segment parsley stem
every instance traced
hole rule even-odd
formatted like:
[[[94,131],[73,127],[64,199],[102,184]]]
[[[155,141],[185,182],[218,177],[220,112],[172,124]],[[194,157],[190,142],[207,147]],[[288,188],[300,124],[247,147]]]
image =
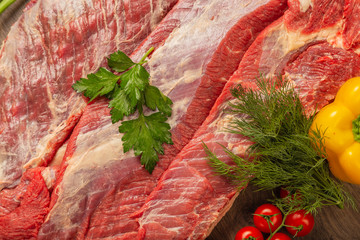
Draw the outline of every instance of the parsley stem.
[[[139,113],[139,115],[143,115],[143,104],[142,106],[143,102],[144,101],[139,101],[139,103],[137,105],[137,109]]]
[[[1,13],[13,3],[16,1],[14,0],[4,0],[0,2],[0,13]]]
[[[151,47],[145,54],[141,59],[139,63],[137,63],[141,65],[144,64],[146,61],[145,60],[148,56],[154,49],[154,47]]]

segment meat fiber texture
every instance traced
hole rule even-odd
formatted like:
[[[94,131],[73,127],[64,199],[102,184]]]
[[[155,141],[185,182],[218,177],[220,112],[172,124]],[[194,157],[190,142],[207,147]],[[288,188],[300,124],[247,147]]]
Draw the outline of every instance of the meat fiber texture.
[[[21,183],[16,187],[16,191],[12,191],[12,189],[5,189],[0,192],[0,235],[1,239],[36,239],[39,228],[43,222],[44,217],[47,213],[50,200],[50,194],[42,174],[43,168],[35,168],[25,172],[21,179]]]
[[[107,238],[126,239],[136,239],[138,232],[138,222],[130,215],[141,208],[146,198],[155,187],[157,180],[180,150],[189,142],[196,130],[205,119],[217,97],[228,79],[236,69],[244,53],[259,32],[276,19],[281,16],[286,7],[285,1],[252,1],[234,0],[230,1],[214,0],[183,0],[178,3],[158,27],[132,56],[133,60],[139,60],[154,40],[157,47],[147,64],[151,77],[150,82],[157,87],[173,101],[173,114],[169,120],[174,144],[165,146],[165,153],[151,175],[141,165],[138,158],[133,157],[133,152],[123,153],[121,135],[118,131],[118,124],[112,125],[106,100],[100,99],[87,106],[69,141],[61,171],[62,175],[52,197],[51,204],[52,209],[46,219],[39,233],[39,239],[59,238],[64,239],[84,238],[93,239]],[[201,237],[205,237],[204,233],[209,226],[203,225]],[[189,235],[182,235],[183,239]],[[160,37],[164,29],[165,33]]]
[[[0,190],[5,187],[14,187],[19,181],[24,169],[39,166],[46,166],[53,158],[57,150],[68,137],[79,118],[86,104],[86,100],[72,90],[71,85],[76,81],[90,73],[95,72],[104,62],[105,57],[119,49],[130,54],[151,31],[170,8],[174,5],[177,0],[142,0],[138,1],[90,0],[67,0],[61,1],[40,0],[32,1],[18,21],[12,27],[0,51],[0,117]]]
[[[333,100],[338,89],[347,79],[360,74],[359,42],[358,31],[354,30],[358,27],[360,9],[358,1],[327,1],[323,0],[303,1],[292,0],[288,1],[289,7],[284,16],[265,29],[256,39],[243,57],[238,69],[230,79],[215,104],[206,120],[195,134],[194,138],[183,149],[162,176],[158,183],[156,188],[147,199],[145,205],[134,216],[138,217],[138,222],[140,226],[139,239],[184,239],[183,236],[190,236],[195,239],[200,238],[196,229],[215,221],[232,202],[237,195],[235,189],[223,177],[215,176],[213,171],[206,162],[206,154],[201,149],[204,142],[223,162],[232,162],[219,144],[221,144],[237,155],[246,156],[246,149],[251,144],[245,137],[224,131],[234,117],[226,111],[229,102],[234,100],[230,93],[230,89],[241,83],[245,87],[255,87],[255,78],[259,77],[259,71],[266,77],[273,77],[280,73],[291,81],[301,97],[302,103],[309,114],[313,114],[316,110]]]

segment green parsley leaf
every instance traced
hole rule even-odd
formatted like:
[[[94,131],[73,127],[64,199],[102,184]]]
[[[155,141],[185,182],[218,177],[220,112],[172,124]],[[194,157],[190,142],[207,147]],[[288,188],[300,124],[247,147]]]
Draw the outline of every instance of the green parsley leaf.
[[[113,90],[106,94],[105,95],[106,98],[108,99],[112,99],[114,95],[120,87],[121,86],[117,83],[116,83],[113,89]]]
[[[73,89],[77,91],[78,92],[84,92],[85,96],[90,98],[90,102],[98,96],[102,96],[107,94],[109,93],[114,89],[117,82],[120,78],[120,76],[116,75],[109,71],[104,68],[100,68],[95,74],[90,74],[86,76],[89,78],[82,78],[74,84],[72,85]]]
[[[144,67],[138,64],[137,64],[132,68],[128,70],[128,71],[121,75],[121,81],[120,85],[122,89],[126,92],[127,95],[130,100],[131,106],[136,106],[138,102],[142,99],[142,93],[145,89],[146,87],[149,83],[149,74]]]
[[[112,116],[112,119],[113,123],[123,119],[123,116],[128,116],[133,113],[135,112],[135,106],[137,105],[131,105],[131,103],[125,92],[125,91],[120,88],[113,92],[112,99],[109,103],[109,108],[113,108],[111,114],[115,114],[115,116]]]
[[[127,121],[122,122],[122,124],[119,128],[119,132],[124,133],[124,136],[122,137],[124,152],[134,149],[135,155],[137,156],[141,155],[141,162],[150,173],[152,172],[155,166],[159,159],[157,153],[163,154],[164,152],[162,145],[164,143],[172,144],[170,129],[170,125],[166,123],[167,117],[161,113],[157,112],[149,116],[140,115],[139,118]]]
[[[112,124],[124,119],[124,116],[128,116],[138,111],[138,118],[131,120],[122,122],[119,131],[125,135],[122,137],[124,153],[133,148],[136,156],[141,155],[141,162],[150,173],[152,172],[159,159],[157,154],[163,154],[164,150],[162,146],[163,143],[173,144],[171,138],[170,125],[166,123],[167,117],[171,115],[172,110],[170,106],[173,102],[167,97],[157,88],[149,84],[150,75],[142,65],[146,63],[146,59],[154,48],[150,48],[141,59],[139,63],[135,63],[124,53],[119,51],[110,55],[108,59],[108,66],[119,73],[119,75],[114,74],[104,68],[100,68],[95,74],[89,74],[87,79],[83,77],[72,86],[78,92],[83,92],[85,96],[89,97],[91,101],[98,96],[104,96],[110,100],[108,106],[110,109]],[[143,112],[143,105],[154,111],[160,111],[146,117]]]
[[[156,108],[167,116],[171,116],[172,111],[171,107],[172,101],[167,97],[163,94],[162,94],[158,88],[154,86],[148,85],[145,90],[144,95],[145,93],[145,103],[147,107],[154,111],[156,110]]]
[[[114,108],[113,109],[112,108],[110,112],[111,116],[111,119],[113,124],[121,120],[122,120],[124,115],[122,111]]]
[[[146,123],[154,139],[168,144],[173,144],[171,137],[171,133],[169,132],[170,128],[170,124],[166,123],[167,119],[167,117],[162,114],[163,113],[157,112],[145,117]],[[162,153],[163,155],[163,149],[160,144],[160,148],[155,149],[157,150],[157,151]]]
[[[124,53],[120,51],[119,51],[110,55],[110,58],[108,58],[108,63],[109,67],[118,72],[122,72],[125,71],[134,65],[136,64]]]

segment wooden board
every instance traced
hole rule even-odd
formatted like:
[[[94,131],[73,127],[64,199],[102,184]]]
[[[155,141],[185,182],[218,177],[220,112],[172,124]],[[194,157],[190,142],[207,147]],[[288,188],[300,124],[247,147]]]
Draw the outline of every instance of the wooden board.
[[[343,210],[333,206],[324,208],[315,216],[315,225],[314,229],[310,235],[296,239],[303,240],[343,240],[347,239],[356,240],[360,240],[360,211],[356,212],[351,207],[345,207]],[[240,194],[234,203],[232,207],[222,220],[217,225],[207,240],[233,240],[238,230],[244,226],[253,225],[252,214],[258,206],[267,202],[267,199],[272,198],[272,192],[258,192],[254,187],[250,186]],[[4,40],[11,26],[22,12],[22,10],[28,1],[26,0],[17,0],[14,4],[7,9],[4,13],[0,15],[0,43]],[[345,184],[346,188],[354,197],[359,209],[360,209],[360,186],[358,185]]]
[[[360,240],[360,212],[356,212],[352,208],[348,207],[341,209],[334,206],[322,208],[315,217],[315,225],[313,231],[307,236],[295,238],[301,240],[344,240],[348,239],[355,240]],[[253,225],[252,215],[257,207],[267,202],[267,200],[272,198],[272,192],[257,192],[255,187],[249,186],[244,192],[239,194],[239,196],[234,203],[232,207],[223,219],[220,221],[207,240],[234,240],[237,231],[245,226]],[[353,195],[357,204],[360,208],[360,185],[345,184],[345,188]],[[277,191],[275,194],[279,194]]]

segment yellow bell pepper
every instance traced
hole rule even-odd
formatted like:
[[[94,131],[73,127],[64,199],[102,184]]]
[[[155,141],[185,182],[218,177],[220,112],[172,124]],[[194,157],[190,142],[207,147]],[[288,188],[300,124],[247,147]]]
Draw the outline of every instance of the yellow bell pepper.
[[[333,103],[331,103],[320,110],[313,121],[311,128],[313,130],[319,129],[324,137],[324,147],[325,147],[330,169],[334,176],[349,183],[360,184],[360,77],[354,77],[356,78],[349,79],[339,90]]]

